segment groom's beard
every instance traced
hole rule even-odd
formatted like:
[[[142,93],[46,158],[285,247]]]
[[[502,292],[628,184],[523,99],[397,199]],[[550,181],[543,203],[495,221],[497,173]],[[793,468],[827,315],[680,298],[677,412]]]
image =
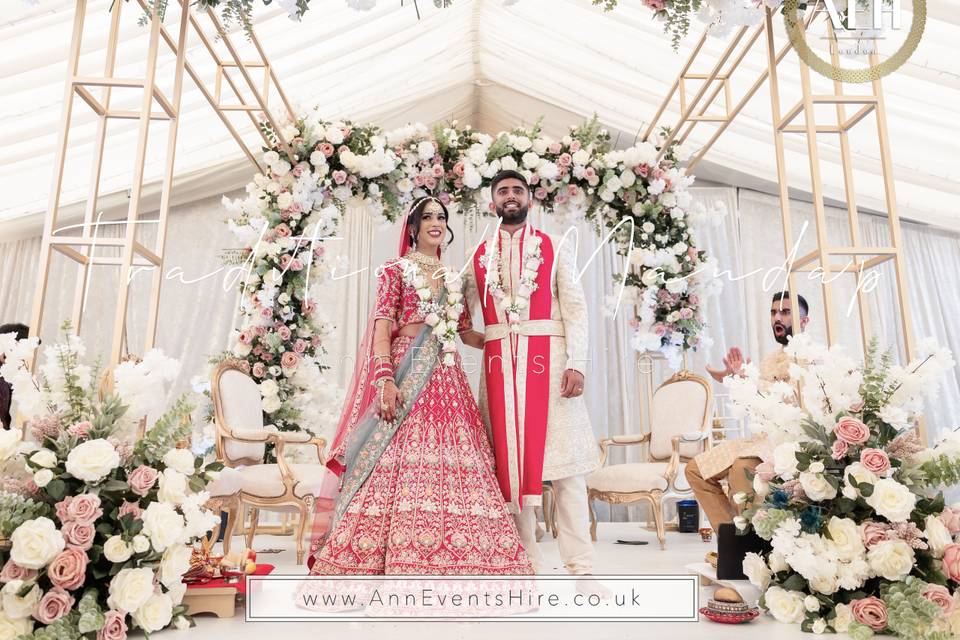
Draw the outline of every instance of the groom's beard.
[[[496,207],[496,213],[501,219],[503,224],[514,225],[519,224],[523,224],[526,220],[528,214],[529,206],[524,204],[513,211],[507,211],[502,207]]]
[[[792,337],[792,327],[788,327],[780,323],[775,323],[773,333],[776,342],[787,347],[790,337]],[[779,332],[775,329],[782,329]]]

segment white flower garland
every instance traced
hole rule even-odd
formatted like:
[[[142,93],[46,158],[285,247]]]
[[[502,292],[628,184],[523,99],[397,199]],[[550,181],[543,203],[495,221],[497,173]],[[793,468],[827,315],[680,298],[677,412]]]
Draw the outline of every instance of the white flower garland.
[[[518,325],[520,321],[520,312],[529,306],[529,302],[532,295],[538,288],[536,281],[540,268],[543,263],[541,244],[543,240],[537,235],[532,235],[524,241],[520,281],[514,297],[508,296],[503,286],[500,271],[501,258],[499,248],[499,239],[495,237],[487,240],[482,260],[487,269],[486,286],[491,295],[495,298],[507,317],[508,323],[512,326]]]
[[[447,291],[446,304],[441,304],[436,299],[429,280],[420,267],[413,261],[404,258],[400,260],[404,282],[414,288],[419,299],[418,310],[423,315],[425,323],[432,328],[432,334],[440,341],[444,366],[452,366],[455,362],[457,331],[459,318],[463,310],[462,282],[458,273],[449,271],[444,274],[444,281]]]

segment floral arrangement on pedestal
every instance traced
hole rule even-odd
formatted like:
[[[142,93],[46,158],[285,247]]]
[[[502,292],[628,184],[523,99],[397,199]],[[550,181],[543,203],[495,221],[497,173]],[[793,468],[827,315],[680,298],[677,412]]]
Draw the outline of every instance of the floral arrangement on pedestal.
[[[578,213],[596,222],[598,231],[608,228],[620,254],[629,258],[628,273],[614,278],[619,300],[634,306],[632,345],[639,351],[660,351],[677,367],[684,351],[704,344],[703,302],[721,286],[711,275],[713,262],[699,246],[692,227],[699,219],[718,219],[723,212],[694,204],[688,190],[694,179],[680,166],[691,151],[682,145],[665,145],[666,132],[661,132],[655,142],[640,142],[625,150],[613,150],[609,136],[594,117],[557,140],[542,133],[540,123],[491,136],[454,122],[429,128],[417,123],[386,132],[374,126],[321,120],[315,110],[284,126],[283,138],[291,141],[289,153],[276,146],[264,154],[265,173],[253,177],[245,199],[226,203],[232,214],[228,222],[243,243],[248,273],[243,286],[243,322],[231,353],[250,362],[251,373],[261,384],[267,421],[282,429],[303,428],[317,432],[316,425],[303,424],[290,403],[307,387],[290,381],[294,356],[318,369],[326,325],[315,321],[305,274],[310,271],[310,284],[319,284],[329,272],[322,240],[334,234],[344,211],[351,205],[362,206],[392,222],[412,199],[431,193],[454,211],[486,215],[490,181],[501,169],[514,169],[524,174],[531,185],[533,202],[549,212],[567,219]]]
[[[44,348],[45,361],[36,380],[25,366],[38,342],[35,338],[18,342],[9,334],[0,337],[0,352],[7,354],[0,375],[12,383],[20,410],[41,406],[24,428],[30,439],[22,441],[20,430],[0,431],[0,463],[5,478],[0,497],[0,564],[0,635],[56,640],[96,636],[100,640],[123,640],[133,628],[149,633],[171,626],[187,629],[191,624],[181,603],[186,587],[182,580],[190,561],[193,543],[209,531],[219,518],[203,508],[210,495],[203,489],[220,468],[219,463],[209,463],[177,445],[190,433],[189,405],[181,398],[141,437],[135,440],[125,431],[124,418],[129,410],[121,396],[112,394],[99,401],[95,392],[96,370],[82,363],[83,343],[75,335],[67,335],[64,342]],[[120,372],[118,386],[134,387],[145,372]]]
[[[781,622],[800,625],[804,631],[846,633],[861,640],[882,632],[909,638],[948,638],[960,633],[960,504],[946,507],[941,489],[960,480],[960,435],[955,432],[931,449],[922,444],[915,428],[923,407],[924,395],[936,389],[940,376],[954,365],[950,352],[926,341],[919,349],[921,356],[906,366],[893,365],[889,353],[879,355],[875,342],[869,347],[864,364],[856,363],[838,347],[826,349],[802,335],[793,338],[787,348],[792,383],[780,382],[767,387],[758,383],[756,367],[749,365],[746,377],[729,382],[734,402],[777,444],[772,459],[757,466],[752,495],[738,494],[734,500],[750,505],[735,522],[742,531],[751,529],[772,544],[772,552],[746,556],[743,572],[764,593],[759,604]]]

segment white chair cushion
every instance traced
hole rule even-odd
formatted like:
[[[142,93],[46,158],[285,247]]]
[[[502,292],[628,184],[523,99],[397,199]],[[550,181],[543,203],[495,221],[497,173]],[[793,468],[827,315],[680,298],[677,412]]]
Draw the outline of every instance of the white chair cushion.
[[[586,482],[589,489],[627,493],[641,491],[666,490],[667,482],[664,477],[668,463],[627,463],[607,466],[587,476]]]
[[[667,460],[672,454],[672,437],[701,431],[703,425],[708,399],[707,389],[701,383],[691,380],[681,380],[659,387],[654,394],[652,416],[652,432],[649,452],[653,460]],[[680,450],[681,456],[692,457],[704,450],[701,442],[687,443],[681,442]]]
[[[249,376],[240,370],[228,369],[221,374],[219,381],[219,392],[225,427],[228,431],[246,432],[250,431],[262,433],[266,430],[263,423],[261,396],[257,383]],[[227,458],[232,460],[247,459],[262,459],[265,451],[265,445],[232,441],[228,439],[223,443]]]
[[[281,496],[284,492],[284,487],[279,466],[275,464],[263,464],[237,468],[241,477],[241,490],[245,493],[258,497],[267,498],[273,498]],[[309,495],[317,496],[321,495],[326,487],[330,494],[339,482],[339,478],[323,465],[317,464],[289,464],[296,481],[294,488],[294,495],[299,498]]]
[[[235,494],[240,491],[242,483],[241,475],[238,470],[230,467],[226,467],[219,472],[219,474],[216,479],[209,483],[206,488],[212,498],[226,496]]]

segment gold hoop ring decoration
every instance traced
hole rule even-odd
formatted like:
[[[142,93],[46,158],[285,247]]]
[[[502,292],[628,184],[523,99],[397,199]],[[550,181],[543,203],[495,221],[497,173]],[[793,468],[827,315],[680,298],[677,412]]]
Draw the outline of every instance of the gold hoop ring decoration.
[[[913,0],[913,17],[910,30],[904,43],[893,55],[883,62],[861,69],[855,69],[836,66],[822,59],[810,48],[805,39],[802,21],[798,16],[798,0],[784,0],[782,7],[786,29],[792,45],[802,61],[819,74],[837,81],[856,84],[871,82],[891,73],[904,64],[916,50],[925,29],[926,15],[926,0]]]

